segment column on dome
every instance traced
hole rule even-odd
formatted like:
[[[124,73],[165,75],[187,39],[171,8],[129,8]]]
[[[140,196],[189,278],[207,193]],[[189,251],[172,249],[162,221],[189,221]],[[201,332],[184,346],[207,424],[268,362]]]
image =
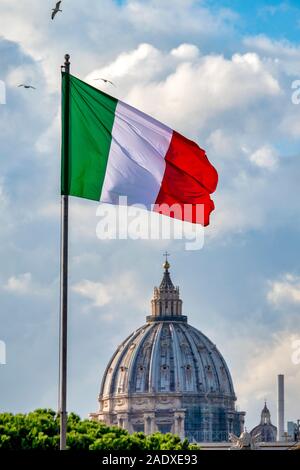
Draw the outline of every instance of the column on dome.
[[[182,409],[182,411],[176,411],[174,414],[174,434],[176,434],[181,438],[179,439],[184,439],[185,435],[185,430],[184,432],[185,424],[185,413]]]
[[[213,418],[214,420],[213,410],[211,407],[208,413],[208,439],[211,443],[213,440]]]
[[[212,424],[213,420],[213,412],[211,407],[209,406],[205,406],[201,411],[203,419],[202,418],[202,423],[200,431],[201,433],[201,439],[205,442],[211,442],[213,439],[213,428]]]
[[[227,434],[229,438],[229,435],[233,433],[233,426],[234,416],[234,412],[228,412],[227,415]]]
[[[123,429],[125,429],[129,432],[131,432],[131,428],[129,419],[128,414],[129,413],[119,413],[117,416],[117,426]]]
[[[153,412],[149,413],[149,412],[144,414],[144,433],[147,435],[153,434],[156,430],[155,417],[155,413]]]
[[[117,426],[123,429],[124,427],[124,420],[123,415],[117,415]]]

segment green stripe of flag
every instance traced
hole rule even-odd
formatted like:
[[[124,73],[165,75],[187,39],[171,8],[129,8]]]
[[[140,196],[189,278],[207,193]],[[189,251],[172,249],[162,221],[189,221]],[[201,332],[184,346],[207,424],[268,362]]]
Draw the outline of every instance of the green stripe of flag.
[[[65,155],[64,142],[62,144],[62,157],[61,190],[62,194],[75,196],[95,200],[99,200],[105,175],[112,137],[112,130],[114,122],[116,106],[118,101],[114,98],[94,88],[71,75],[68,77],[63,72],[62,77],[62,122],[63,130],[65,125],[66,87],[67,80],[69,77],[70,83],[69,128],[69,145],[68,151],[69,155]],[[68,175],[68,182],[65,181],[66,177],[65,166],[67,157],[69,162]]]

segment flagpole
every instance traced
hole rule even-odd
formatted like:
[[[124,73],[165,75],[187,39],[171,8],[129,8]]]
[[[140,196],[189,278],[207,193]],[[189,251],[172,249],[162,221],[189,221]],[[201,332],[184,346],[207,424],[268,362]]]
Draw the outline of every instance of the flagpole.
[[[66,450],[67,416],[67,335],[68,303],[68,240],[69,218],[69,198],[67,194],[61,195],[61,249],[60,295],[60,326],[59,383],[59,403],[60,425],[60,450]],[[65,56],[64,69],[66,75],[64,105],[64,126],[62,130],[63,136],[64,170],[64,181],[68,182],[69,177],[68,173],[69,137],[69,117],[70,85],[69,81],[70,67],[70,57],[67,53]]]

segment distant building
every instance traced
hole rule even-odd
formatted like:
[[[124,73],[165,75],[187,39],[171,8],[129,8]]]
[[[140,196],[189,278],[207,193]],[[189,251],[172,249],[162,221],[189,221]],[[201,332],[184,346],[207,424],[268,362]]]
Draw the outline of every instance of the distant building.
[[[267,406],[266,401],[263,409],[261,413],[261,420],[259,425],[253,428],[251,432],[250,433],[252,437],[259,435],[258,442],[275,442],[277,437],[277,427],[272,424],[271,421],[271,417],[270,412]]]
[[[204,442],[213,442],[228,441],[230,432],[239,436],[243,429],[245,412],[237,412],[235,406],[236,398],[230,372],[224,359],[214,344],[201,332],[187,323],[187,317],[182,314],[182,301],[179,294],[179,288],[174,286],[170,277],[168,261],[165,261],[163,278],[159,287],[155,287],[152,302],[152,313],[147,318],[146,324],[134,331],[116,350],[105,371],[99,395],[99,412],[89,414],[90,418],[98,420],[110,425],[117,425],[131,432],[140,431],[150,434],[156,431],[177,433],[181,438],[187,437],[191,441]]]
[[[288,423],[287,421],[287,431],[289,438],[293,440],[294,441],[298,441],[299,439],[299,427],[297,423],[289,421]]]
[[[289,421],[287,423],[287,430],[288,436],[294,440],[295,433],[297,432],[297,424],[293,422]]]

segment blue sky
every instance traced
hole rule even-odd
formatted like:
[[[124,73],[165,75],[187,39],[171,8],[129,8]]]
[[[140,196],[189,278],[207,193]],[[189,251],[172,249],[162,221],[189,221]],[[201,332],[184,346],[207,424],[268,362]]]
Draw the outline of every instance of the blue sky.
[[[241,35],[248,34],[252,35],[263,34],[268,35],[268,37],[293,41],[297,41],[299,33],[299,21],[300,17],[299,2],[295,0],[288,1],[256,0],[251,1],[231,0],[222,1],[214,0],[207,2],[212,7],[218,9],[221,7],[230,9],[239,15],[239,22],[237,28]]]
[[[125,336],[142,324],[149,311],[153,286],[158,284],[162,275],[162,251],[171,251],[171,269],[174,282],[180,286],[184,309],[191,322],[215,342],[227,361],[233,376],[239,407],[247,412],[247,427],[256,425],[266,397],[276,424],[276,374],[286,373],[287,419],[299,419],[298,397],[300,366],[292,362],[293,342],[299,339],[300,273],[299,237],[300,227],[299,178],[300,107],[291,102],[293,80],[300,79],[299,9],[296,2],[210,1],[177,0],[173,2],[157,0],[118,2],[89,0],[90,10],[79,0],[64,0],[63,13],[53,22],[48,18],[53,1],[23,0],[2,0],[0,8],[0,77],[7,87],[7,105],[0,105],[0,260],[0,339],[7,345],[7,364],[0,367],[0,410],[26,411],[42,406],[57,407],[59,274],[60,67],[65,52],[71,53],[73,74],[91,82],[94,75],[110,77],[118,86],[115,90],[103,84],[103,89],[153,115],[189,137],[197,140],[218,170],[221,181],[214,196],[216,209],[206,230],[204,249],[197,251],[185,251],[185,240],[157,241],[99,241],[96,236],[96,203],[75,199],[71,201],[69,362],[69,408],[84,416],[97,409],[97,397],[104,368],[115,348]],[[17,84],[31,82],[37,90],[21,90]]]

